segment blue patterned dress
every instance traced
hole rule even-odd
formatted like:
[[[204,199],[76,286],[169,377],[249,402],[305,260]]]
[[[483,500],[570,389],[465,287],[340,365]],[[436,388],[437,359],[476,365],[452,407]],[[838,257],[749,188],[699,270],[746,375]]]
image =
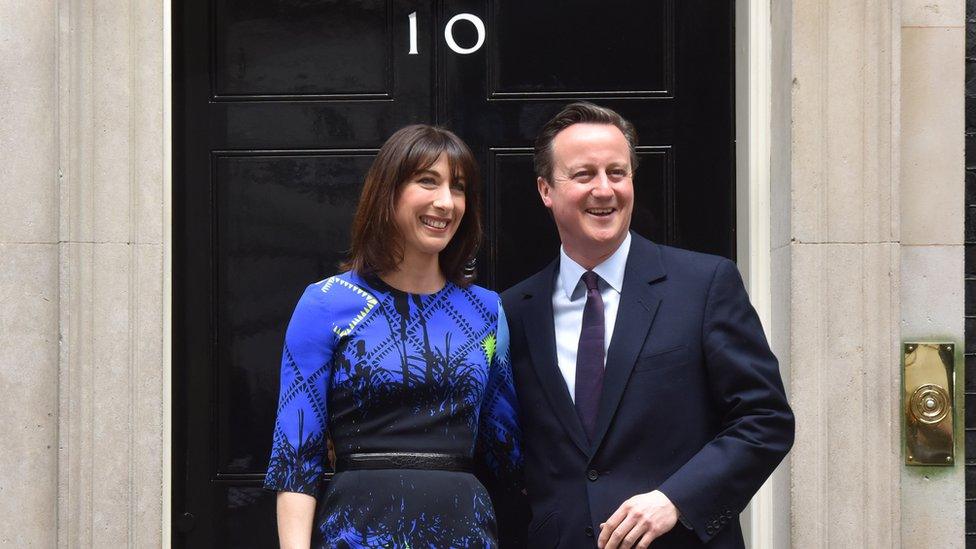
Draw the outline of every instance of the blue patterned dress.
[[[330,435],[337,455],[374,452],[425,452],[471,456],[485,464],[501,484],[516,488],[521,467],[514,393],[508,353],[508,329],[497,293],[475,286],[461,288],[451,283],[432,295],[418,295],[399,292],[373,277],[366,278],[347,272],[308,286],[298,303],[286,333],[281,370],[280,396],[271,457],[265,484],[268,489],[304,493],[318,498],[313,535],[313,547],[496,547],[496,518],[484,486],[470,473],[435,470],[351,470],[338,473],[328,484],[322,481],[328,466],[326,440]]]

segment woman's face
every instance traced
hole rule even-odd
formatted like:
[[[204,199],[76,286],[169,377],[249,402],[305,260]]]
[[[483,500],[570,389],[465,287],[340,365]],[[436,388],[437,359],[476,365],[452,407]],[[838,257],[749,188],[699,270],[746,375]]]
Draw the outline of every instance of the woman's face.
[[[465,183],[462,173],[460,179],[452,179],[450,167],[446,153],[441,153],[437,160],[427,169],[417,172],[402,184],[396,204],[395,217],[396,224],[403,239],[403,250],[405,258],[412,255],[437,255],[447,246],[457,229],[465,211]]]

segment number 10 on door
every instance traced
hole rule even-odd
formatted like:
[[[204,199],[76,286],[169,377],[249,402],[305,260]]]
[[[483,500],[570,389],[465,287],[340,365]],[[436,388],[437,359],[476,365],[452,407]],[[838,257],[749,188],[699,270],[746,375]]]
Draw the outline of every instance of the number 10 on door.
[[[456,53],[464,55],[473,53],[479,50],[484,43],[486,35],[484,22],[477,16],[469,13],[460,13],[451,18],[444,27],[444,39],[449,48]],[[473,46],[466,48],[459,46],[455,40],[453,32],[455,24],[461,21],[465,21],[473,25],[477,33],[477,41]],[[409,55],[415,55],[419,54],[417,43],[417,37],[418,33],[416,12],[411,12],[408,17],[409,25]]]

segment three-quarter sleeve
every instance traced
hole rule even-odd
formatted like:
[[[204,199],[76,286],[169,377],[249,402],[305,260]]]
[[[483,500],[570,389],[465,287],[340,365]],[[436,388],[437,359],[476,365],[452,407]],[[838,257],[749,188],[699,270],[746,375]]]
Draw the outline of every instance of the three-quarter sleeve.
[[[495,334],[495,348],[491,358],[485,394],[480,415],[478,439],[478,453],[482,456],[488,468],[500,483],[510,489],[521,489],[522,457],[520,442],[520,431],[517,418],[517,404],[509,352],[509,328],[500,302],[499,301],[497,327]]]
[[[321,283],[309,285],[299,300],[287,329],[281,361],[279,402],[273,438],[272,451],[264,487],[271,490],[303,493],[316,497],[327,461],[326,432],[328,421],[327,404],[327,392],[331,371],[330,367],[335,340]]]

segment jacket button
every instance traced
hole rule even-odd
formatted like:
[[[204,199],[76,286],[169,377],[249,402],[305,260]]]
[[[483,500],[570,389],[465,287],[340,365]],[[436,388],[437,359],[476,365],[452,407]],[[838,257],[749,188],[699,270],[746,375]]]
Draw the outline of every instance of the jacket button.
[[[596,470],[592,469],[587,472],[587,478],[591,481],[595,481],[599,478],[599,474]]]
[[[591,526],[587,526],[584,528],[584,532],[586,536],[591,538],[594,537],[594,531],[592,527]]]

